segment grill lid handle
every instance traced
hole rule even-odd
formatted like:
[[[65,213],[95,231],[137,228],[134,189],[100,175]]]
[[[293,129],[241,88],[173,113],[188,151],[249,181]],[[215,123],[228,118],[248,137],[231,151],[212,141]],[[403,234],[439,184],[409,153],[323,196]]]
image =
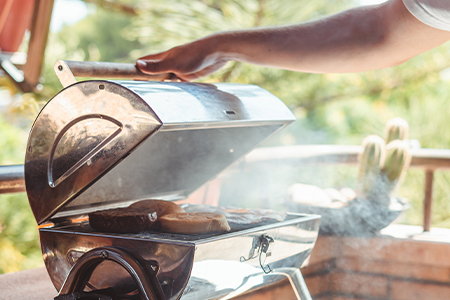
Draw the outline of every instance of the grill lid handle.
[[[101,62],[77,61],[59,60],[55,63],[54,70],[64,88],[77,82],[76,77],[89,77],[98,78],[121,79],[148,81],[155,81],[176,80],[178,79],[174,73],[165,73],[152,75],[141,72],[134,64],[121,63]]]

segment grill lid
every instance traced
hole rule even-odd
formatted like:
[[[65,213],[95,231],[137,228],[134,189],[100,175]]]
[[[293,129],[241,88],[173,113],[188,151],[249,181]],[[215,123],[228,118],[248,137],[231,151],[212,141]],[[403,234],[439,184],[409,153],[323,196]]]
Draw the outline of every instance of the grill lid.
[[[125,206],[135,201],[148,198],[171,200],[184,198],[229,166],[273,133],[294,120],[292,113],[278,98],[256,86],[232,84],[208,84],[128,81],[116,82],[95,80],[75,83],[65,88],[47,103],[36,119],[28,140],[25,165],[25,181],[30,204],[38,224],[57,218],[70,219],[95,210]]]

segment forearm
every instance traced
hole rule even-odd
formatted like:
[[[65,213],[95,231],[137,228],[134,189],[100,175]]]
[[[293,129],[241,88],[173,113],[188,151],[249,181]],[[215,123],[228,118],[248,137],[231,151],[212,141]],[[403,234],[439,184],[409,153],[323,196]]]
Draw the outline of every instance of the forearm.
[[[391,0],[380,5],[358,8],[340,13],[317,21],[283,27],[254,29],[214,34],[185,45],[181,45],[160,53],[148,55],[139,59],[137,64],[141,71],[151,74],[173,72],[182,80],[191,81],[217,71],[229,61],[238,61],[296,71],[314,73],[335,73],[358,72],[395,66],[419,54],[436,47],[450,39],[450,32],[436,29],[422,23],[409,13],[401,0]]]
[[[390,67],[401,63],[412,57],[435,47],[446,41],[449,37],[449,33],[430,28],[416,20],[406,9],[400,0],[394,0],[377,6],[363,7],[344,12],[327,18],[312,22],[284,27],[259,29],[221,33],[208,37],[211,43],[215,43],[216,50],[227,60],[233,60],[303,72],[322,73],[332,73],[357,72]]]

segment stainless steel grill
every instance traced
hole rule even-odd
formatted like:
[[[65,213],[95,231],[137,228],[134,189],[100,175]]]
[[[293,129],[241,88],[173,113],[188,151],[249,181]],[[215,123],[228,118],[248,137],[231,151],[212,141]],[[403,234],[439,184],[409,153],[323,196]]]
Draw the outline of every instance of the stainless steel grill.
[[[286,278],[290,280],[299,299],[311,299],[298,268],[312,250],[318,233],[319,217],[312,215],[288,214],[287,220],[232,229],[229,233],[192,236],[154,232],[139,234],[111,234],[96,232],[89,227],[86,216],[89,212],[110,208],[124,207],[143,199],[155,198],[171,201],[183,199],[213,178],[224,169],[254,148],[264,139],[293,121],[293,115],[279,99],[257,86],[232,84],[207,84],[172,82],[119,81],[92,80],[75,82],[69,67],[73,64],[78,67],[84,64],[59,61],[55,67],[65,88],[47,103],[35,121],[28,141],[25,166],[25,183],[30,204],[40,229],[40,239],[43,256],[49,275],[60,294],[88,291],[110,295],[115,299],[228,299],[242,293],[272,284]],[[95,74],[99,74],[98,68],[111,69],[111,64],[94,64]],[[112,69],[117,71],[123,66],[115,64]]]

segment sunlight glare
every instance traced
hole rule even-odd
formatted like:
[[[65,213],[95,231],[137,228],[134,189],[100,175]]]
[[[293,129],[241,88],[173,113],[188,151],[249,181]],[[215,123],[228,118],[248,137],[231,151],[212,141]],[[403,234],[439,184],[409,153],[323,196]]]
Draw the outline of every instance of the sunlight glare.
[[[54,4],[50,28],[51,31],[56,32],[60,30],[65,24],[72,25],[76,23],[86,17],[88,10],[86,3],[80,0],[56,0]]]

